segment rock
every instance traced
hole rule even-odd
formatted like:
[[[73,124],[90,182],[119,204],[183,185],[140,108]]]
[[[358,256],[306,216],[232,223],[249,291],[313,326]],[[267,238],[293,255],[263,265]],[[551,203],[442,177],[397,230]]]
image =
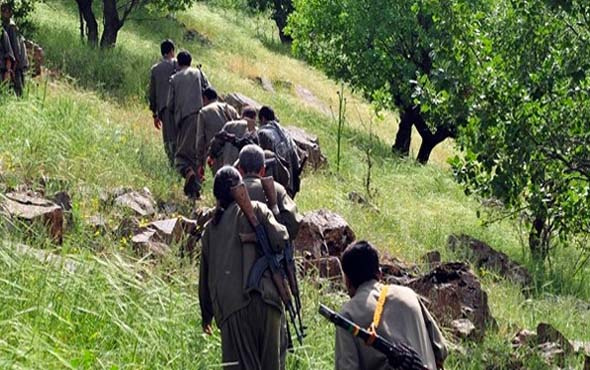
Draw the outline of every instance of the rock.
[[[229,104],[235,108],[238,112],[242,112],[243,107],[248,106],[254,107],[258,111],[263,105],[250,98],[240,93],[235,92],[227,95],[223,98],[223,101]]]
[[[63,240],[64,224],[64,215],[63,210],[60,206],[49,200],[45,199],[33,194],[18,192],[13,192],[5,195],[0,205],[0,207],[8,216],[31,222],[39,221],[47,225],[52,238],[56,243],[61,244]]]
[[[466,264],[454,262],[442,264],[423,276],[413,280],[407,285],[429,301],[428,307],[430,311],[443,326],[450,327],[453,320],[467,318],[475,325],[474,338],[478,340],[483,338],[488,325],[495,325],[495,321],[492,316],[488,304],[488,297],[477,278]]]
[[[108,228],[108,222],[106,218],[102,215],[98,214],[99,215],[94,215],[87,218],[87,224],[91,227],[96,231],[106,231]]]
[[[331,116],[331,111],[329,107],[319,99],[309,90],[299,85],[295,85],[295,91],[297,96],[308,105],[314,108],[327,116]]]
[[[550,364],[556,364],[562,367],[565,360],[565,352],[558,343],[552,342],[548,342],[540,344],[536,348],[540,355],[545,361],[546,363]]]
[[[137,233],[141,228],[139,220],[135,217],[127,217],[122,219],[116,230],[116,235],[120,237],[129,237]]]
[[[502,276],[514,282],[519,284],[524,288],[531,288],[533,280],[532,277],[526,268],[514,262],[505,254],[495,250],[485,243],[481,241],[466,235],[451,235],[448,239],[448,245],[451,250],[461,252],[475,264],[479,268],[484,268],[496,271]]]
[[[381,258],[380,268],[383,275],[384,280],[389,284],[407,285],[418,273],[417,266],[413,265],[409,265],[398,259],[384,254]]]
[[[156,203],[153,198],[150,192],[146,187],[140,192],[134,191],[124,192],[123,194],[116,196],[115,201],[114,199],[115,204],[121,207],[129,209],[133,211],[140,216],[148,216],[152,215],[156,213]]]
[[[537,343],[537,336],[536,332],[525,329],[521,329],[518,333],[517,332],[511,342],[513,347],[515,348],[519,348],[523,346],[527,346],[534,343]]]
[[[260,85],[263,89],[263,90],[274,93],[275,91],[271,80],[266,77],[262,76],[258,76],[253,78],[254,81]]]
[[[327,256],[333,256],[340,257],[341,253],[349,244],[355,240],[355,234],[346,221],[339,215],[327,210],[322,210],[310,212],[305,215],[301,224],[297,237],[294,242],[295,248],[300,251],[307,251],[316,259]]]
[[[308,157],[307,163],[311,165],[313,169],[319,169],[327,164],[327,159],[321,151],[318,139],[316,136],[311,135],[302,129],[297,127],[290,126],[285,128],[286,129],[298,147],[302,150],[307,153]]]
[[[311,275],[318,274],[320,278],[324,278],[330,280],[330,281],[339,285],[344,286],[344,275],[341,264],[340,259],[336,257],[324,257],[326,258],[312,259],[306,259],[304,263],[304,273],[307,275]]]
[[[590,356],[590,342],[587,342],[575,340],[569,342],[572,344],[574,353],[579,354],[583,354],[587,356]]]
[[[183,237],[188,236],[188,240],[187,245],[183,246],[182,252],[187,251],[191,254],[195,244],[190,240],[193,233],[197,228],[197,222],[183,217],[178,218],[154,221],[137,231],[132,240],[138,252],[143,255],[151,253],[157,256],[161,256],[170,250],[169,245],[173,243],[177,243],[181,241]]]
[[[201,33],[195,29],[190,29],[186,30],[183,36],[183,40],[186,41],[190,42],[191,41],[195,41],[199,42],[202,46],[209,46],[213,45],[209,38]]]
[[[441,256],[440,252],[435,250],[436,251],[431,251],[425,254],[422,258],[422,260],[430,266],[430,268],[434,268],[435,267],[441,263]]]
[[[35,77],[41,75],[43,70],[45,57],[44,52],[42,47],[35,43],[29,40],[25,40],[25,46],[29,60],[29,64],[30,66],[29,70],[32,71],[32,76]]]
[[[35,249],[23,244],[16,244],[12,245],[6,242],[5,241],[4,245],[14,250],[19,254],[29,256],[41,262],[42,263],[51,264],[55,266],[60,267],[67,271],[71,273],[75,272],[80,266],[78,262],[68,258],[65,258],[47,251],[43,250]]]
[[[453,333],[457,338],[464,339],[474,339],[475,328],[474,324],[470,320],[466,319],[458,319],[451,322],[451,328],[453,329]]]
[[[293,89],[293,84],[291,81],[287,80],[274,80],[274,85],[278,87],[277,88],[290,91],[291,90]]]
[[[564,335],[551,325],[546,323],[540,323],[537,327],[537,340],[539,344],[547,343],[552,342],[559,344],[560,348],[568,354],[574,353],[574,347]]]

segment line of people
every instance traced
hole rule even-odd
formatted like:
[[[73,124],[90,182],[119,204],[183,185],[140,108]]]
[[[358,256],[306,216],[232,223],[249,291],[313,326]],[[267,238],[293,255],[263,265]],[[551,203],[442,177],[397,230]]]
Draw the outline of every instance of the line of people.
[[[241,148],[248,144],[258,144],[264,149],[268,168],[276,180],[286,188],[290,196],[294,197],[299,190],[301,172],[305,162],[306,154],[297,148],[287,131],[279,124],[274,112],[270,107],[262,107],[258,112],[252,107],[243,107],[240,115],[231,105],[220,101],[217,93],[200,67],[194,68],[191,54],[187,51],[181,51],[176,56],[174,43],[170,40],[166,40],[161,43],[162,60],[151,68],[149,95],[149,101],[156,129],[162,130],[165,151],[170,163],[185,180],[184,192],[190,198],[196,199],[200,197],[201,185],[205,178],[206,167],[210,168],[213,176],[223,165],[233,165]],[[258,116],[260,126],[255,125]]]
[[[211,169],[216,208],[203,233],[199,279],[199,299],[203,332],[212,335],[214,319],[221,335],[223,369],[285,369],[288,349],[292,347],[281,284],[276,282],[271,264],[258,263],[270,259],[285,264],[289,258],[287,253],[297,235],[302,218],[293,199],[300,187],[299,177],[306,158],[277,120],[271,107],[263,107],[257,112],[254,107],[244,106],[239,114],[232,106],[219,101],[216,91],[200,68],[191,68],[192,56],[184,50],[175,58],[174,44],[167,39],[161,45],[162,61],[151,68],[150,103],[156,128],[162,129],[165,149],[171,164],[185,179],[185,193],[192,198],[199,198],[207,166]],[[376,248],[363,240],[348,247],[341,258],[350,300],[343,306],[342,315],[390,341],[404,343],[414,350],[428,369],[442,368],[446,353],[444,339],[434,320],[418,295],[408,288],[380,283],[379,258]],[[350,333],[338,327],[336,331],[335,369],[393,369],[385,355],[365,345]],[[246,189],[248,210],[234,192],[240,185]],[[274,178],[273,194],[269,194],[264,177]],[[263,236],[255,224],[262,225]]]
[[[13,19],[13,7],[8,3],[3,3],[0,7],[2,26],[0,29],[0,83],[9,85],[14,91],[17,96],[21,96],[25,86],[25,73],[29,66],[25,41]]]

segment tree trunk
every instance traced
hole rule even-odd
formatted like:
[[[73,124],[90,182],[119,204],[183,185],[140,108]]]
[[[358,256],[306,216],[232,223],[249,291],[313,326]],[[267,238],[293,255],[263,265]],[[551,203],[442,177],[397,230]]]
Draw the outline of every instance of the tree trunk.
[[[285,33],[285,28],[287,27],[288,19],[289,15],[293,12],[293,7],[292,0],[274,0],[274,6],[273,19],[274,19],[279,31],[279,36],[282,43],[291,43],[293,40],[291,36]]]
[[[414,123],[414,119],[413,110],[410,108],[404,110],[401,114],[400,118],[400,122],[394,145],[392,147],[393,153],[403,156],[408,156],[410,148],[411,140],[412,127]]]
[[[88,43],[92,46],[98,45],[98,24],[92,8],[93,0],[76,0],[78,5],[79,11],[83,19],[86,24],[86,32]],[[84,30],[81,28],[81,34],[83,35]]]
[[[118,12],[117,7],[117,0],[103,0],[104,28],[100,43],[101,48],[107,48],[114,47],[116,43],[117,39],[118,33],[121,27],[121,23]]]
[[[543,261],[547,256],[549,248],[549,238],[548,231],[545,218],[537,216],[532,224],[531,230],[529,234],[529,247],[532,255],[535,260]]]
[[[437,129],[437,131],[433,134],[421,115],[418,110],[414,110],[414,124],[422,139],[422,142],[417,157],[418,162],[425,165],[428,161],[431,153],[435,146],[439,144],[447,138],[452,136],[451,132],[447,129],[443,127]]]

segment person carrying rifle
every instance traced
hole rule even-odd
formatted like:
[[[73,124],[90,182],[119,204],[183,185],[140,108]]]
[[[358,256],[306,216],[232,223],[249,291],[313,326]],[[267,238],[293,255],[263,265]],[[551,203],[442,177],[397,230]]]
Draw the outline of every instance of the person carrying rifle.
[[[242,176],[250,197],[252,200],[262,202],[268,205],[279,222],[287,228],[291,243],[296,237],[303,217],[297,212],[297,207],[295,203],[287,193],[283,186],[271,178],[264,178],[265,174],[265,155],[263,150],[257,145],[247,145],[240,151],[238,168]],[[287,326],[287,320],[284,313],[281,317],[281,344],[280,348],[281,358],[281,369],[285,369],[287,350],[293,347]],[[293,264],[293,278],[296,278],[295,273],[295,267]],[[291,289],[294,295],[299,292],[296,292],[292,285]],[[270,188],[267,184],[267,181],[271,181]],[[266,194],[270,191],[274,191],[274,194]],[[285,258],[285,264],[289,259]]]
[[[345,303],[340,313],[343,317],[357,324],[362,328],[367,328],[384,339],[393,343],[401,343],[413,349],[420,357],[423,364],[430,370],[441,369],[447,354],[444,338],[435,321],[413,289],[396,285],[384,285],[380,283],[379,256],[377,250],[367,241],[359,241],[347,247],[342,256],[342,265],[348,290],[351,300]],[[373,370],[393,368],[384,354],[369,346],[349,332],[338,326],[336,331],[335,366],[336,370],[359,369]]]
[[[247,199],[249,209],[242,211],[243,204],[236,201],[237,197],[231,193],[236,187],[243,186],[239,172],[233,167],[225,166],[219,170],[214,179],[213,192],[218,204],[212,220],[208,223],[203,234],[199,284],[199,294],[202,319],[202,327],[205,333],[211,334],[213,317],[221,332],[223,369],[280,369],[279,345],[282,297],[269,268],[264,274],[258,287],[248,287],[247,282],[250,271],[255,262],[265,255],[258,244],[263,244],[257,234],[252,218],[256,219],[265,231],[265,243],[276,253],[281,253],[289,237],[286,228],[277,222],[272,213],[265,204]]]
[[[13,54],[14,60],[10,69],[12,84],[15,92],[17,96],[22,96],[25,84],[25,73],[29,65],[24,39],[13,19],[13,9],[11,3],[5,3],[0,6],[0,8],[2,23],[2,27],[6,33],[10,42]]]

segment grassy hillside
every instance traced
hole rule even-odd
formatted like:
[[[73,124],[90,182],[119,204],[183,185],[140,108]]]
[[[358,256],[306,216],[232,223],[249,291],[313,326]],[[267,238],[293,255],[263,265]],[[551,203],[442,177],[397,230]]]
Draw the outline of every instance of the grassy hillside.
[[[332,119],[296,97],[294,85],[306,87],[336,112],[338,84],[289,55],[269,39],[266,23],[201,5],[174,18],[125,24],[117,48],[106,52],[92,51],[79,43],[77,12],[62,1],[50,1],[39,6],[33,18],[38,27],[36,39],[46,50],[48,65],[58,77],[37,80],[24,100],[0,97],[0,191],[24,183],[36,187],[41,176],[48,177],[48,191],[68,190],[74,201],[73,219],[62,246],[54,252],[79,263],[75,272],[66,272],[58,265],[46,265],[16,252],[13,244],[1,244],[0,253],[0,368],[208,368],[220,362],[220,337],[204,338],[200,331],[195,265],[171,257],[159,264],[134,259],[127,241],[110,234],[96,233],[85,220],[100,212],[116,221],[117,213],[100,205],[101,192],[119,186],[148,187],[159,200],[181,202],[187,214],[191,207],[182,196],[180,179],[167,166],[159,132],[154,131],[144,98],[149,66],[158,59],[158,43],[168,36],[191,51],[220,92],[239,91],[259,101],[274,106],[282,121],[317,134],[330,163],[336,163],[336,125]],[[454,258],[444,247],[449,233],[467,233],[484,240],[536,271],[538,290],[527,300],[516,287],[485,271],[480,274],[500,329],[479,345],[466,345],[466,352],[452,354],[447,369],[481,368],[492,362],[502,367],[509,358],[509,339],[520,327],[533,329],[540,320],[552,323],[571,339],[590,340],[588,266],[574,275],[579,254],[573,247],[554,254],[550,267],[533,266],[520,240],[526,237],[517,220],[505,220],[485,227],[475,213],[483,208],[477,199],[466,197],[449,172],[445,160],[453,151],[448,143],[434,151],[432,164],[424,166],[391,157],[389,147],[395,134],[395,113],[376,118],[370,105],[348,91],[348,123],[345,133],[341,172],[335,173],[335,166],[306,176],[297,203],[303,212],[325,207],[344,215],[360,238],[371,240],[384,251],[409,261],[418,261],[426,251],[439,249],[446,261]],[[311,332],[305,344],[290,357],[289,369],[332,369],[333,328],[315,314],[320,299],[336,308],[345,297],[306,282],[304,286],[305,318]],[[40,249],[54,249],[43,231],[4,223],[0,228],[4,241],[23,242]],[[348,200],[349,191],[365,192],[365,150],[368,146],[373,152],[372,188],[378,213]],[[251,79],[262,75],[274,81],[290,81],[294,88],[278,87],[276,93],[266,92]],[[182,40],[186,28],[198,31],[208,42]],[[203,204],[213,204],[209,180]],[[543,368],[538,359],[532,359],[529,368]]]

